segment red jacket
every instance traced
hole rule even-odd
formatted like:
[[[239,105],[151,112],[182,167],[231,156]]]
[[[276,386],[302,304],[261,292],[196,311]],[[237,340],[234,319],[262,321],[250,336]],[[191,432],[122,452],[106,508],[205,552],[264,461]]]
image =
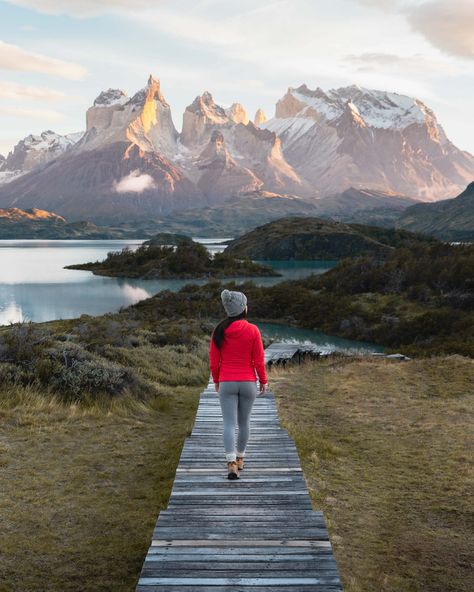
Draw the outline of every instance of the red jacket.
[[[215,344],[211,336],[209,355],[211,375],[215,383],[226,381],[255,381],[257,372],[260,383],[265,385],[268,381],[265,368],[263,343],[260,332],[257,326],[244,319],[240,319],[230,324],[225,330],[223,342],[219,350]]]

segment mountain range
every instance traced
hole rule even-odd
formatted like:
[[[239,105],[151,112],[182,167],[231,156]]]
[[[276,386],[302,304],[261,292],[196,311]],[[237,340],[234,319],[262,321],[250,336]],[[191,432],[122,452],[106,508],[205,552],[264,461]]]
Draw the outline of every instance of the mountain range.
[[[185,210],[218,206],[241,196],[274,194],[294,212],[295,197],[314,204],[320,214],[347,216],[347,211],[370,213],[385,220],[387,211],[399,211],[419,200],[432,201],[456,195],[474,178],[474,156],[453,146],[432,111],[420,101],[403,95],[351,86],[325,92],[321,89],[311,90],[305,85],[290,89],[276,105],[275,117],[268,120],[260,108],[251,121],[244,107],[237,103],[226,109],[216,103],[209,91],[200,95],[185,109],[181,133],[175,129],[170,108],[162,92],[159,80],[150,75],[146,86],[129,98],[123,90],[111,89],[101,92],[86,113],[86,132],[61,136],[49,130],[38,136],[31,135],[19,142],[8,156],[0,158],[0,207],[35,208],[53,211],[71,221],[87,219],[102,224],[154,218]]]

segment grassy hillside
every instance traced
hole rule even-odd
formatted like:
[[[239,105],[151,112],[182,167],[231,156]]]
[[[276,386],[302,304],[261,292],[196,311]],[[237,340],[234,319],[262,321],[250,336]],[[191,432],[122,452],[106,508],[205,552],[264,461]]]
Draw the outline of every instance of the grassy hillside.
[[[112,589],[127,592],[134,589],[149,543],[158,511],[166,506],[183,442],[191,429],[200,392],[208,380],[208,337],[212,326],[199,321],[159,321],[136,310],[126,310],[121,313],[38,324],[21,324],[0,328],[0,469],[2,474],[0,588],[2,592],[42,591],[47,592],[108,592]]]
[[[68,269],[89,270],[98,275],[146,279],[169,278],[185,278],[251,276],[276,276],[280,275],[271,268],[253,262],[247,258],[237,258],[225,253],[218,253],[211,258],[206,248],[188,238],[167,234],[158,236],[142,245],[135,251],[126,248],[119,252],[110,252],[105,260],[92,263],[78,264],[67,266]],[[173,242],[177,242],[176,248],[162,244],[165,236],[171,237]]]
[[[367,254],[386,256],[392,247],[427,242],[423,237],[403,231],[353,224],[347,224],[309,217],[287,217],[268,223],[251,231],[229,243],[226,253],[236,256],[245,256],[255,259],[294,259],[303,260],[326,259],[337,259]]]
[[[425,233],[446,241],[474,241],[474,182],[468,186],[464,192],[454,199],[449,199],[433,203],[418,204],[406,209],[402,216],[396,221],[396,226],[403,229]]]
[[[46,592],[111,592],[129,592],[134,589],[149,545],[158,512],[166,507],[184,439],[192,428],[199,393],[204,386],[165,387],[161,396],[141,402],[133,397],[103,400],[87,405],[63,402],[31,387],[6,388],[0,387],[0,469],[2,476],[2,502],[0,506],[2,537],[0,560],[0,592],[24,592],[28,590]]]
[[[474,589],[473,487],[474,476],[471,458],[474,415],[473,393],[474,361],[457,356],[399,363],[377,360],[331,360],[271,371],[270,376],[283,425],[295,440],[314,506],[324,510],[345,592],[468,592]]]

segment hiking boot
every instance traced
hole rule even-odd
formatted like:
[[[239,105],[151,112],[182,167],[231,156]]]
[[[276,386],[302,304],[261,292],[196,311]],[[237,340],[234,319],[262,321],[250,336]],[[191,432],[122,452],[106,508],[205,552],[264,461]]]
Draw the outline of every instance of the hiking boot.
[[[228,479],[233,480],[238,479],[239,477],[238,466],[236,461],[231,461],[227,463],[228,471]]]
[[[241,457],[237,456],[236,460],[237,466],[239,471],[243,470],[244,466],[244,457]]]

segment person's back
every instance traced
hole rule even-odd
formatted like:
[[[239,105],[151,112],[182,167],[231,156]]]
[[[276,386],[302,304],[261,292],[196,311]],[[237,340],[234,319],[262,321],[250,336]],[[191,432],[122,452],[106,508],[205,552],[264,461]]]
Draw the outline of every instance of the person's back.
[[[228,381],[256,381],[255,369],[260,379],[266,379],[265,373],[262,342],[260,332],[257,326],[244,319],[239,319],[230,324],[224,331],[224,338],[220,350],[216,351],[215,343],[211,340],[211,369],[216,366],[212,362],[217,362],[216,357],[219,356],[219,374],[215,376],[217,382]]]

